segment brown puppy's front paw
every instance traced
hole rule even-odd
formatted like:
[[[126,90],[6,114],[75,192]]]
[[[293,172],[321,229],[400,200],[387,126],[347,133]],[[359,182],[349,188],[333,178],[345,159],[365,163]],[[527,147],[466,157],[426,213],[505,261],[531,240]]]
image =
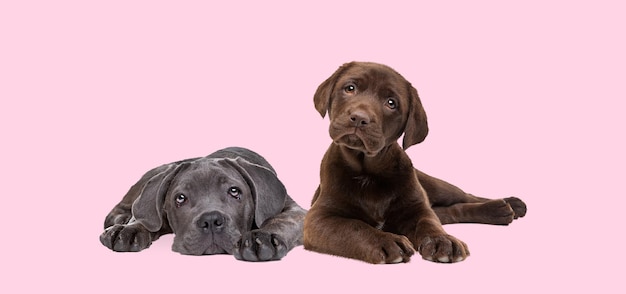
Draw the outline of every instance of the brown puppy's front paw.
[[[507,203],[508,203],[514,212],[514,219],[516,219],[520,217],[524,217],[526,215],[527,209],[526,204],[520,199],[516,197],[509,197],[502,199]]]
[[[424,237],[417,249],[424,259],[431,261],[445,263],[450,263],[462,261],[469,255],[469,251],[465,243],[450,235],[437,235],[433,236]]]
[[[235,245],[233,252],[235,259],[247,261],[262,261],[279,260],[286,255],[289,250],[283,240],[278,236],[262,230],[255,230],[244,233],[239,241]]]
[[[149,247],[152,242],[152,237],[150,232],[142,226],[138,224],[125,225],[117,224],[106,229],[100,236],[100,240],[102,244],[113,251],[122,252],[137,252]]]
[[[375,264],[391,264],[410,261],[410,258],[415,252],[412,244],[407,237],[391,233],[383,232],[384,233],[383,237],[377,239],[371,251],[364,261]]]

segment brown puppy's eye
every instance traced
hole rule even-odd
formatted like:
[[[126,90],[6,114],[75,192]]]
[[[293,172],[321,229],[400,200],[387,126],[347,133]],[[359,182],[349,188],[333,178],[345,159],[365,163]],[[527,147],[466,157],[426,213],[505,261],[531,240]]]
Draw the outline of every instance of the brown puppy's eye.
[[[387,107],[391,109],[395,109],[399,106],[398,105],[397,101],[393,98],[388,98],[388,99],[385,104],[386,104]]]
[[[240,199],[241,197],[241,190],[237,187],[231,187],[230,189],[229,187],[228,193],[230,196],[236,199]]]
[[[187,201],[189,199],[183,194],[179,194],[176,198],[175,200],[177,208],[178,207],[179,207]]]
[[[350,84],[344,87],[344,91],[347,93],[351,93],[355,91],[356,90],[356,86],[352,84]]]

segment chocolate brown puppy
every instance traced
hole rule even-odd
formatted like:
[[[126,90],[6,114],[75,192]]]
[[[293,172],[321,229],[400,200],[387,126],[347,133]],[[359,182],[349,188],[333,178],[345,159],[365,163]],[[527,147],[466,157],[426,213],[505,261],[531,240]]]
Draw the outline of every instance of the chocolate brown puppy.
[[[381,64],[360,62],[352,62],[343,65],[330,77],[319,86],[314,97],[315,107],[323,118],[328,111],[330,119],[329,133],[333,141],[322,160],[320,174],[321,180],[304,223],[304,247],[309,250],[356,259],[371,263],[391,263],[408,262],[416,250],[425,259],[437,262],[456,262],[464,260],[469,254],[467,245],[444,231],[441,224],[456,223],[479,223],[505,225],[526,214],[526,204],[516,197],[494,200],[473,196],[446,182],[428,175],[414,168],[410,159],[404,150],[424,140],[428,132],[427,118],[415,88],[398,73],[389,67]],[[401,147],[397,141],[404,134]]]

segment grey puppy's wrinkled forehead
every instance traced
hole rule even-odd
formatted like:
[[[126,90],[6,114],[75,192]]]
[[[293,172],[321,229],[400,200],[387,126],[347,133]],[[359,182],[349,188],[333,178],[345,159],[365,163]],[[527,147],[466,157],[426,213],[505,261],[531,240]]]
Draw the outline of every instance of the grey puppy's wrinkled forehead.
[[[198,188],[203,188],[207,190],[210,190],[215,187],[232,182],[240,182],[241,184],[245,184],[245,180],[239,171],[233,167],[233,165],[226,162],[226,159],[204,158],[190,163],[186,169],[180,172],[175,182],[182,183],[185,188],[191,188],[191,186],[198,186]]]

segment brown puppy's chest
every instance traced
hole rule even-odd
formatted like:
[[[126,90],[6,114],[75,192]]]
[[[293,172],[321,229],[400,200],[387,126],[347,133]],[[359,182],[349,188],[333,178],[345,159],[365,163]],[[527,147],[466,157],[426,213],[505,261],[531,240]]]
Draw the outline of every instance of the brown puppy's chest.
[[[328,150],[322,163],[320,193],[318,201],[336,213],[347,217],[361,220],[374,227],[382,228],[389,216],[405,209],[408,204],[418,201],[420,188],[410,160],[399,145],[393,144],[384,150],[384,154],[380,154],[376,157],[366,157],[361,153],[333,144]]]
[[[362,174],[348,174],[340,174],[333,178],[333,186],[340,187],[339,191],[340,196],[345,204],[344,208],[348,214],[355,218],[360,219],[372,226],[380,229],[384,224],[388,213],[391,207],[397,205],[399,197],[410,197],[410,195],[405,195],[406,185],[401,185],[400,175],[396,178],[392,177],[382,177],[374,175]]]

